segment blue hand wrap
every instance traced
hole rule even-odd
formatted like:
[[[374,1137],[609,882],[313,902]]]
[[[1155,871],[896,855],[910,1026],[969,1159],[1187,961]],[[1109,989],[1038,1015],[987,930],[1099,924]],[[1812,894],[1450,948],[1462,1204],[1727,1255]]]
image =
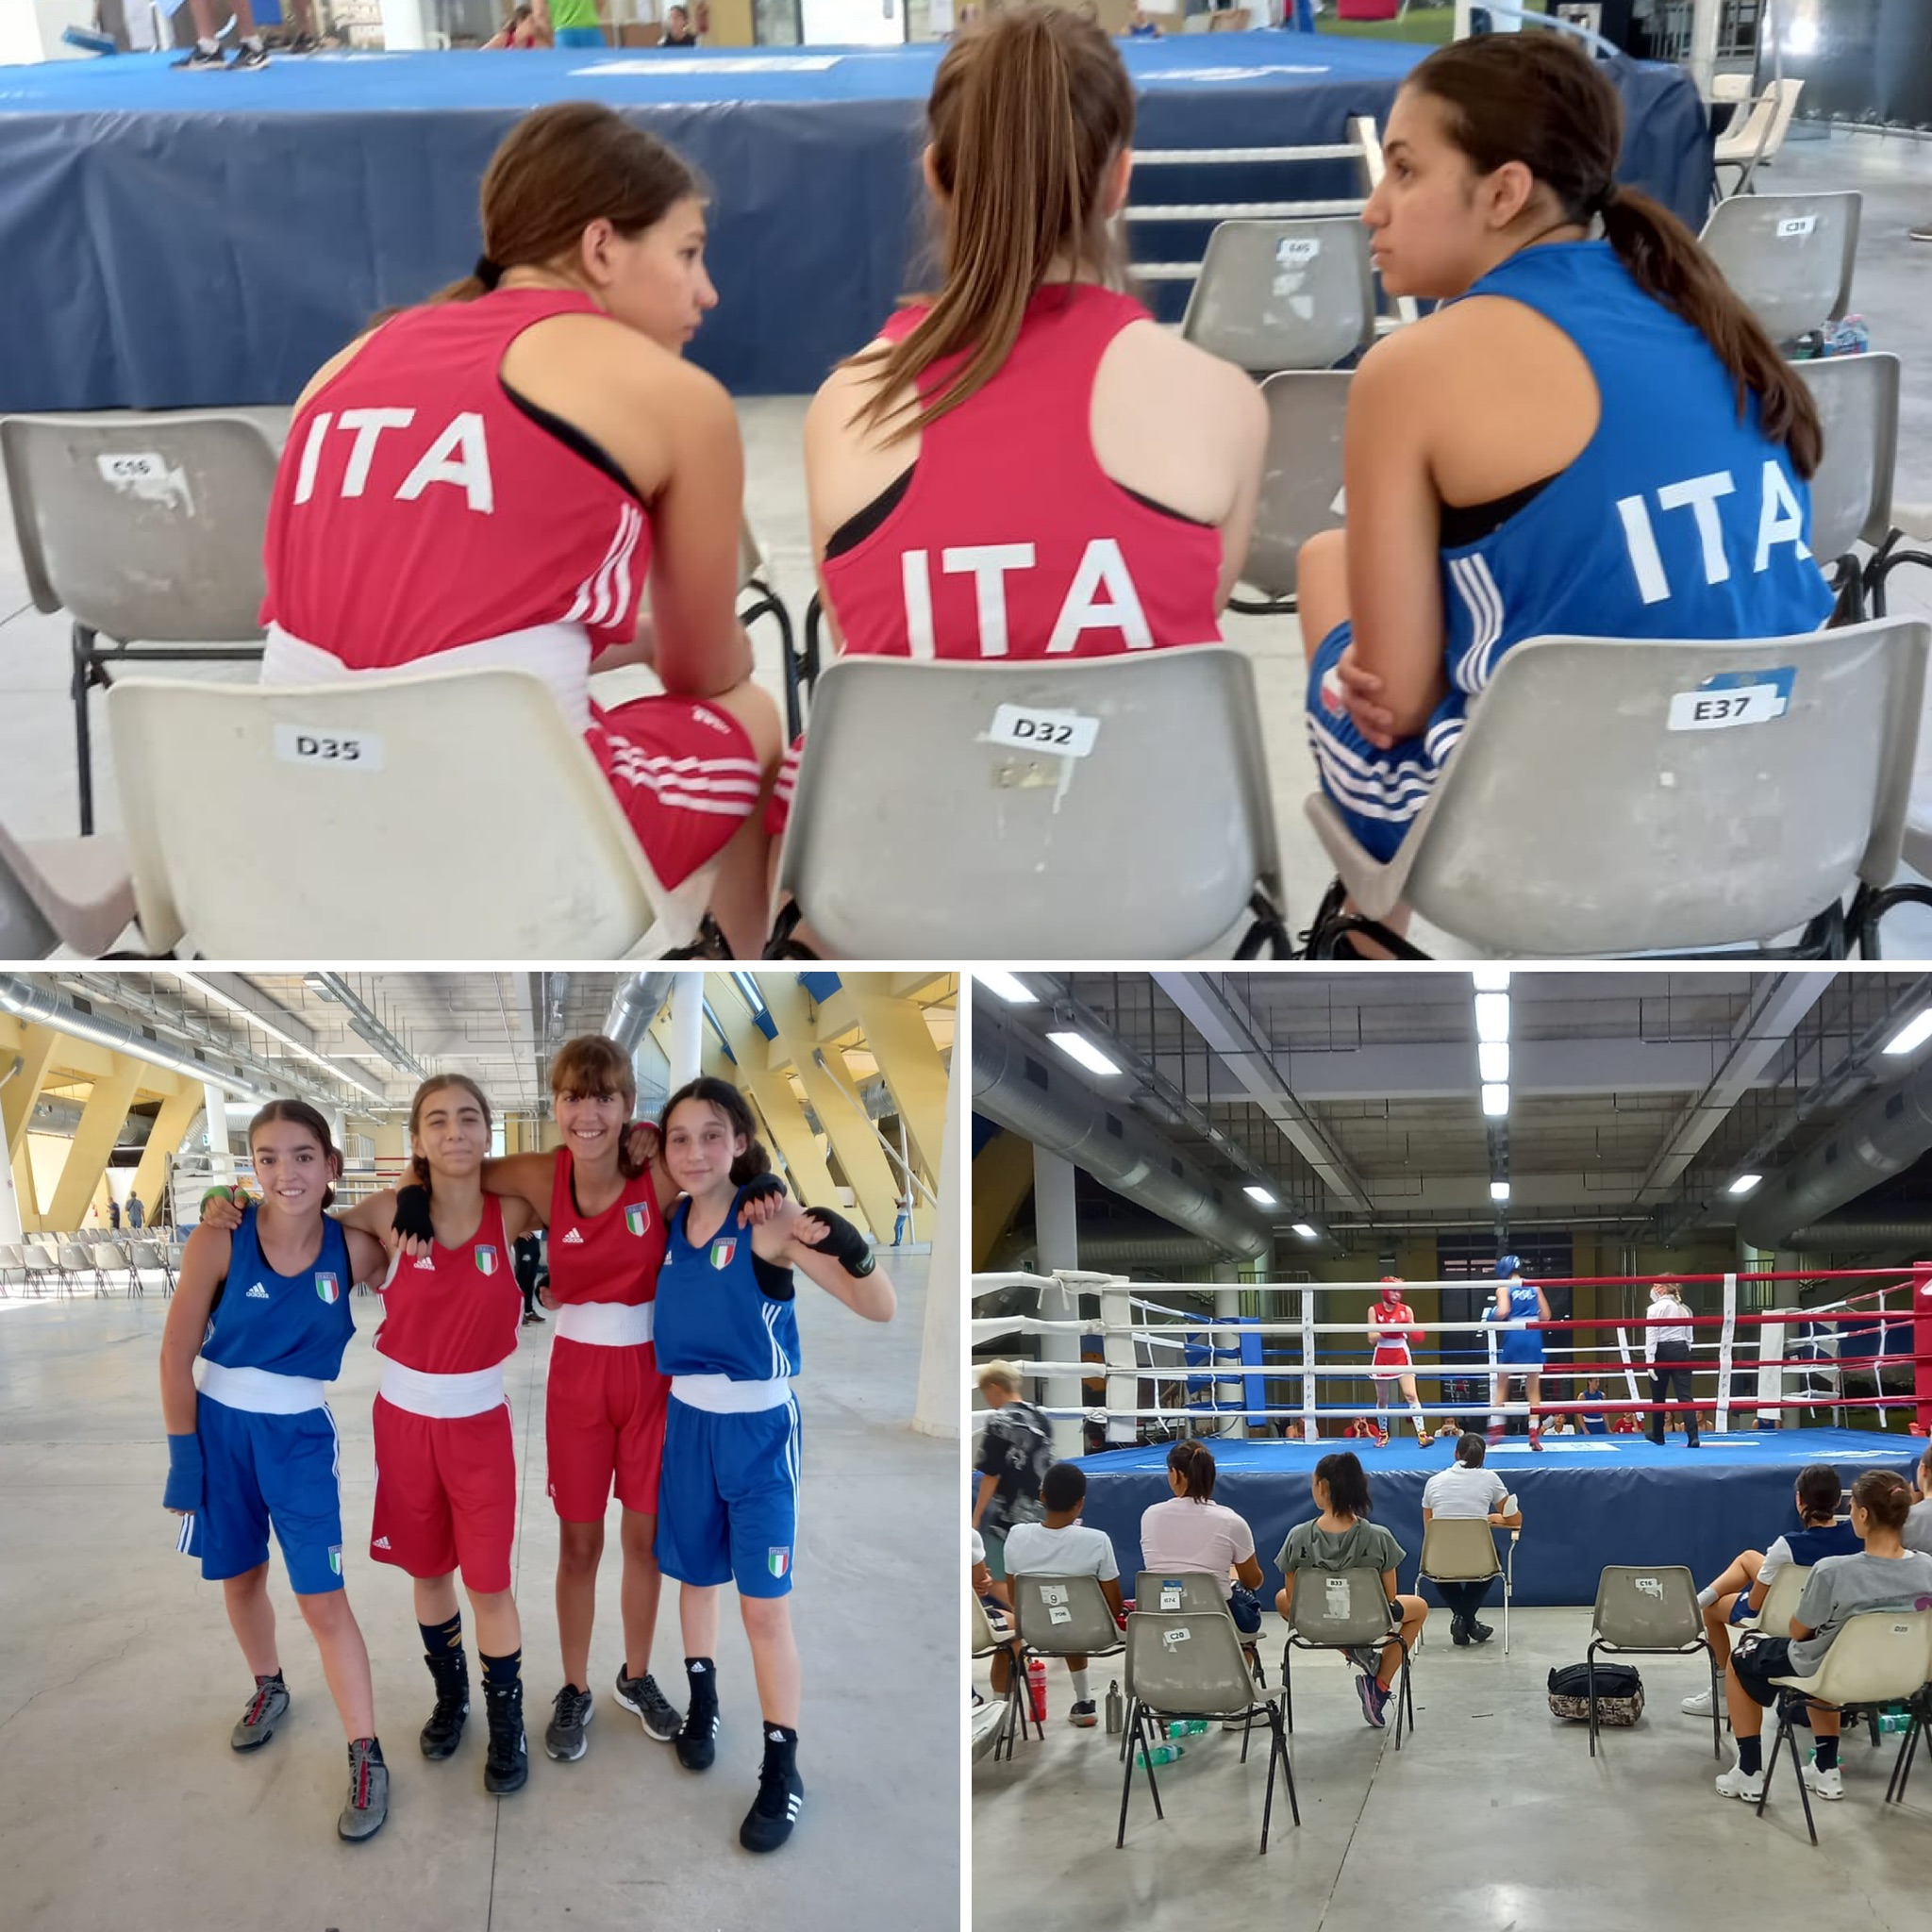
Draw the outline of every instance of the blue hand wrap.
[[[202,1450],[197,1433],[180,1435],[171,1434],[167,1438],[169,1452],[169,1472],[162,1506],[170,1510],[195,1511],[202,1507],[205,1474]]]

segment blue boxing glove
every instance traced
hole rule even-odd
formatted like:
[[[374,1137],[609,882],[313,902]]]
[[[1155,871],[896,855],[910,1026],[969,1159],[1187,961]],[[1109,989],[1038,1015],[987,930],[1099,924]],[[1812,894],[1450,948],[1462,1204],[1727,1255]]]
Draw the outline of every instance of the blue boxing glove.
[[[205,1473],[202,1449],[196,1433],[168,1435],[169,1471],[163,1500],[164,1508],[184,1513],[198,1511],[203,1504]]]
[[[875,1257],[862,1236],[854,1224],[834,1211],[824,1208],[807,1208],[807,1212],[826,1225],[826,1234],[817,1242],[800,1241],[804,1245],[836,1259],[851,1277],[861,1278],[874,1271]]]

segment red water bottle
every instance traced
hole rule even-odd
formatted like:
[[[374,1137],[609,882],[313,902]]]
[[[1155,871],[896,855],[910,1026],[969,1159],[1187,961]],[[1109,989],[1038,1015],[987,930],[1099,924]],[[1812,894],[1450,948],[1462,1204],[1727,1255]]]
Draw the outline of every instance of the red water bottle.
[[[1043,1724],[1046,1714],[1046,1667],[1043,1659],[1035,1657],[1029,1660],[1027,1667],[1028,1688],[1034,1723]]]

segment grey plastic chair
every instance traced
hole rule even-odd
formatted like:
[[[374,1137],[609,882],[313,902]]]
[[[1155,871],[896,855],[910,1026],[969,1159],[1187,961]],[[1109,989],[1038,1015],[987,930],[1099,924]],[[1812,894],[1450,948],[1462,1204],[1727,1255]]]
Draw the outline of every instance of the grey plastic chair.
[[[779,891],[792,900],[774,925],[767,957],[796,956],[792,934],[802,917],[828,954],[855,958],[1176,958],[1198,955],[1246,924],[1240,958],[1287,946],[1275,834],[1252,666],[1239,650],[1207,644],[1079,661],[990,663],[841,657],[819,679],[779,868]]]
[[[104,1285],[109,1272],[125,1274],[126,1277],[126,1292],[129,1298],[142,1292],[138,1272],[131,1259],[127,1246],[119,1241],[111,1239],[95,1244],[94,1258]]]
[[[1410,1730],[1414,1727],[1409,1649],[1401,1637],[1399,1624],[1392,1619],[1381,1574],[1372,1569],[1338,1572],[1304,1571],[1296,1572],[1282,1661],[1284,1715],[1288,1732],[1292,1735],[1291,1654],[1294,1649],[1373,1653],[1379,1663],[1380,1652],[1392,1641],[1402,1650],[1401,1675],[1396,1696],[1395,1749],[1402,1748],[1405,1714]]]
[[[997,1714],[988,1719],[975,1712],[972,1735],[972,1757],[974,1763],[990,1753],[998,1755],[1013,1728],[1016,1715],[1024,1723],[1024,1671],[1009,1668],[1008,1691],[995,1707]],[[972,1654],[974,1659],[994,1656],[1007,1647],[1010,1640],[994,1635],[985,1609],[976,1593],[968,1589]]]
[[[1252,374],[1325,370],[1374,344],[1376,329],[1376,306],[1368,231],[1357,218],[1222,221],[1213,230],[1182,322],[1182,338]]]
[[[1702,1649],[1710,1672],[1714,1756],[1721,1758],[1724,1698],[1715,1656],[1704,1627],[1694,1577],[1688,1568],[1674,1566],[1606,1566],[1601,1573],[1586,1655],[1591,1756],[1596,1756],[1598,1731],[1594,1664],[1599,1655],[1688,1655]]]
[[[1849,307],[1863,197],[1856,192],[1740,196],[1724,201],[1714,209],[1700,239],[1733,288],[1777,342],[1789,342],[1844,316]]]
[[[1837,1632],[1813,1676],[1786,1675],[1770,1680],[1786,1690],[1800,1692],[1805,1707],[1872,1707],[1897,1700],[1909,1701],[1913,1719],[1901,1743],[1884,1802],[1903,1802],[1912,1752],[1926,1715],[1928,1679],[1932,1681],[1932,1611],[1874,1610],[1851,1616]],[[1761,1818],[1778,1757],[1788,1744],[1812,1844],[1819,1842],[1795,1737],[1791,1700],[1781,1696],[1778,1702],[1778,1729],[1765,1766],[1764,1787],[1756,1810]]]
[[[164,1292],[172,1295],[174,1285],[173,1272],[169,1266],[166,1250],[161,1242],[146,1240],[136,1240],[128,1244],[129,1262],[135,1284],[134,1291],[144,1295],[144,1284],[141,1279],[142,1273],[149,1271],[160,1273],[165,1285]]]
[[[1229,608],[1253,614],[1270,614],[1295,608],[1297,558],[1304,543],[1316,533],[1343,527],[1343,432],[1351,375],[1346,372],[1290,372],[1271,376],[1261,386],[1270,419],[1262,481],[1252,533],[1240,581],[1260,596],[1231,598]]]
[[[262,537],[277,463],[277,449],[259,420],[232,412],[108,412],[82,415],[18,416],[0,420],[0,449],[28,590],[38,609],[69,612],[73,622],[71,658],[81,833],[93,830],[89,691],[108,685],[109,665],[164,660],[245,660],[261,656]]]
[[[1509,1624],[1513,1582],[1513,1559],[1520,1532],[1510,1530],[1507,1559],[1499,1559],[1492,1524],[1481,1518],[1457,1519],[1435,1516],[1424,1524],[1423,1545],[1418,1563],[1417,1585],[1424,1579],[1466,1583],[1499,1577],[1503,1580],[1503,1655],[1509,1652]]]
[[[133,888],[125,842],[106,836],[19,841],[0,826],[0,958],[46,958],[61,946],[90,959],[107,953],[134,918]]]
[[[1226,1580],[1207,1573],[1144,1569],[1137,1573],[1134,1595],[1135,1607],[1172,1613],[1178,1610],[1228,1616],[1232,1622]],[[1237,1625],[1237,1637],[1250,1664],[1251,1673],[1261,1689],[1266,1690],[1265,1673],[1260,1666],[1257,1638],[1242,1634]]]
[[[1023,1735],[1030,1711],[1025,1686],[1026,1666],[1032,1659],[1085,1655],[1091,1658],[1120,1654],[1124,1641],[1099,1581],[1091,1575],[1008,1577],[1021,1647],[1018,1663],[1008,1676],[1020,1716],[1019,1733]],[[1011,1756],[1015,1733],[1009,1724],[1005,1751]]]
[[[1305,808],[1341,876],[1317,920],[1309,953],[1324,958],[1341,935],[1407,904],[1434,924],[1497,957],[1598,957],[1766,945],[1779,935],[1808,926],[1799,957],[1841,957],[1854,944],[1873,955],[1876,917],[1903,897],[1924,898],[1923,887],[1888,888],[1898,871],[1932,634],[1923,620],[1892,618],[1788,640],[1707,641],[1543,638],[1514,645],[1476,701],[1448,766],[1391,862],[1379,863],[1359,846],[1324,793]],[[1781,714],[1734,728],[1681,728],[1699,706],[1724,696],[1715,682],[1790,685]],[[1346,890],[1361,919],[1341,914],[1339,892]],[[1553,728],[1563,719],[1589,721],[1585,729]]]
[[[25,1276],[20,1243],[0,1243],[0,1298],[8,1294],[10,1277],[14,1278],[13,1285],[25,1286]]]
[[[72,1285],[85,1278],[91,1279],[95,1298],[104,1298],[107,1292],[105,1278],[89,1246],[77,1241],[69,1241],[58,1245],[56,1257],[63,1276],[63,1284]]]
[[[21,1251],[24,1286],[33,1286],[37,1298],[42,1298],[50,1285],[58,1291],[65,1291],[65,1276],[56,1257],[45,1248],[33,1242],[23,1243]]]
[[[1276,1766],[1281,1769],[1295,1825],[1300,1824],[1297,1794],[1279,1707],[1273,1697],[1257,1698],[1231,1618],[1214,1611],[1136,1611],[1127,1618],[1125,1674],[1132,1710],[1116,1845],[1122,1849],[1137,1757],[1141,1758],[1158,1817],[1165,1817],[1149,1753],[1161,1741],[1161,1721],[1177,1718],[1221,1719],[1264,1717],[1270,1731],[1268,1779],[1259,1851],[1267,1853]],[[1241,1760],[1245,1763],[1249,1740],[1244,1729]]]

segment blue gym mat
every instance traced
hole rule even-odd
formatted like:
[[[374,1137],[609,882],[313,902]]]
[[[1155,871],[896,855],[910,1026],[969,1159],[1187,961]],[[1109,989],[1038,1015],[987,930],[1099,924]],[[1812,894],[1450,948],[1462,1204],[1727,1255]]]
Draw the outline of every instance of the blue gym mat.
[[[174,73],[166,56],[116,57],[0,70],[0,410],[199,407],[291,401],[317,366],[382,309],[415,302],[468,271],[480,247],[476,191],[491,149],[520,113],[549,101],[591,96],[618,107],[680,148],[705,172],[714,195],[710,264],[722,299],[690,353],[740,393],[805,392],[866,339],[919,274],[925,222],[915,168],[925,101],[940,48],[358,54],[280,60],[256,75]],[[1124,43],[1145,148],[1341,142],[1354,114],[1381,119],[1420,48],[1260,31]],[[1710,189],[1710,140],[1695,92],[1676,69],[1618,60],[1613,68],[1629,113],[1624,172],[1699,225]],[[1163,168],[1142,177],[1141,197],[1177,203],[1342,196],[1357,192],[1350,164],[1329,166]],[[1205,226],[1136,227],[1136,246],[1152,259],[1200,254]],[[1186,291],[1164,286],[1158,302],[1174,314]]]

